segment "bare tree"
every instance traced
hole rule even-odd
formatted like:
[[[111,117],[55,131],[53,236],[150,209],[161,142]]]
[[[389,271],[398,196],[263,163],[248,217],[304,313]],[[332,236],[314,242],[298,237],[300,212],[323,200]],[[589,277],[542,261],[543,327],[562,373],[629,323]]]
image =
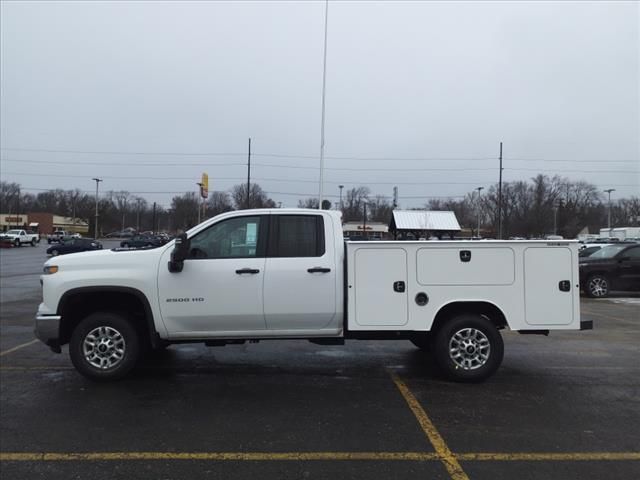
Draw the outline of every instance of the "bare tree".
[[[207,216],[212,217],[222,213],[234,210],[231,199],[229,193],[225,192],[217,191],[213,191],[210,195],[207,201],[207,208],[206,212]]]
[[[252,208],[275,208],[276,204],[262,189],[259,184],[254,183],[250,185],[249,194],[247,197],[247,184],[238,184],[231,188],[231,196],[233,200],[234,206],[237,210]]]

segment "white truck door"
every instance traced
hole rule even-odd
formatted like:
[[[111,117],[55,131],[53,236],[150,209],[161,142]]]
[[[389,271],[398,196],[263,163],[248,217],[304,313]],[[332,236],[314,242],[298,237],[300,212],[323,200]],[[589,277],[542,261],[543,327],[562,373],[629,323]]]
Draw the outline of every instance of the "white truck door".
[[[408,321],[407,264],[407,252],[401,248],[374,248],[362,247],[355,250],[353,266],[354,280],[353,285],[349,285],[349,295],[356,301],[349,306],[354,310],[349,314],[354,316],[357,325],[376,327],[405,325]]]
[[[571,248],[528,247],[524,253],[525,320],[527,324],[539,326],[550,325],[568,325],[574,321],[574,297],[578,297],[578,281],[572,274],[578,269],[574,267]]]
[[[158,288],[160,308],[164,322],[170,336],[204,336],[222,332],[261,330],[266,329],[263,308],[263,283],[265,267],[266,229],[269,215],[253,215],[228,218],[214,224],[190,238],[190,257],[184,261],[183,272],[169,273],[167,266],[172,249],[168,249],[162,256],[158,274]]]
[[[272,215],[265,271],[264,296],[264,309],[267,326],[269,330],[314,330],[332,328],[338,328],[336,316],[336,266],[333,225],[321,215],[305,214]]]

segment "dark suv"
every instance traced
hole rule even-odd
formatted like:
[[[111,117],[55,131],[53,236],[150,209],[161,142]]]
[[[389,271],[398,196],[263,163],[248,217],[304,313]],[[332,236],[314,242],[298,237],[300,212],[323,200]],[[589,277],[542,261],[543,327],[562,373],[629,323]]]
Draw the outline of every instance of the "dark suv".
[[[611,290],[640,290],[640,244],[621,244],[605,246],[588,257],[580,258],[579,262],[580,286],[587,296],[601,298],[609,296]]]

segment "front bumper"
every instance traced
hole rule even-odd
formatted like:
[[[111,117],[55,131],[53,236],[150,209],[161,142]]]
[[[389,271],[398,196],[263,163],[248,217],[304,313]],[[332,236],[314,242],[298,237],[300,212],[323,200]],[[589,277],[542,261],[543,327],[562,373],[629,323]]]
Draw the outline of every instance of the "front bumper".
[[[35,318],[35,326],[34,333],[36,337],[48,346],[56,353],[60,353],[61,351],[59,340],[59,335],[61,316],[57,315],[37,315]]]

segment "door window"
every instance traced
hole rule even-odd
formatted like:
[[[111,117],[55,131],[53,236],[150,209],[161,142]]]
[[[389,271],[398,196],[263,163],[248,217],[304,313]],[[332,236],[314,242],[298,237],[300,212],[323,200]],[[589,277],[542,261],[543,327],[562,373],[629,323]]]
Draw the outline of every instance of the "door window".
[[[323,255],[325,251],[324,229],[323,218],[319,215],[280,215],[276,217],[272,238],[269,257],[319,257]]]
[[[217,223],[192,237],[190,243],[190,252],[189,259],[234,258],[244,258],[263,257],[260,232],[261,228],[261,216],[248,216],[231,218]]]
[[[640,259],[640,247],[635,247],[628,250],[624,253],[623,252],[623,256],[636,260]]]

